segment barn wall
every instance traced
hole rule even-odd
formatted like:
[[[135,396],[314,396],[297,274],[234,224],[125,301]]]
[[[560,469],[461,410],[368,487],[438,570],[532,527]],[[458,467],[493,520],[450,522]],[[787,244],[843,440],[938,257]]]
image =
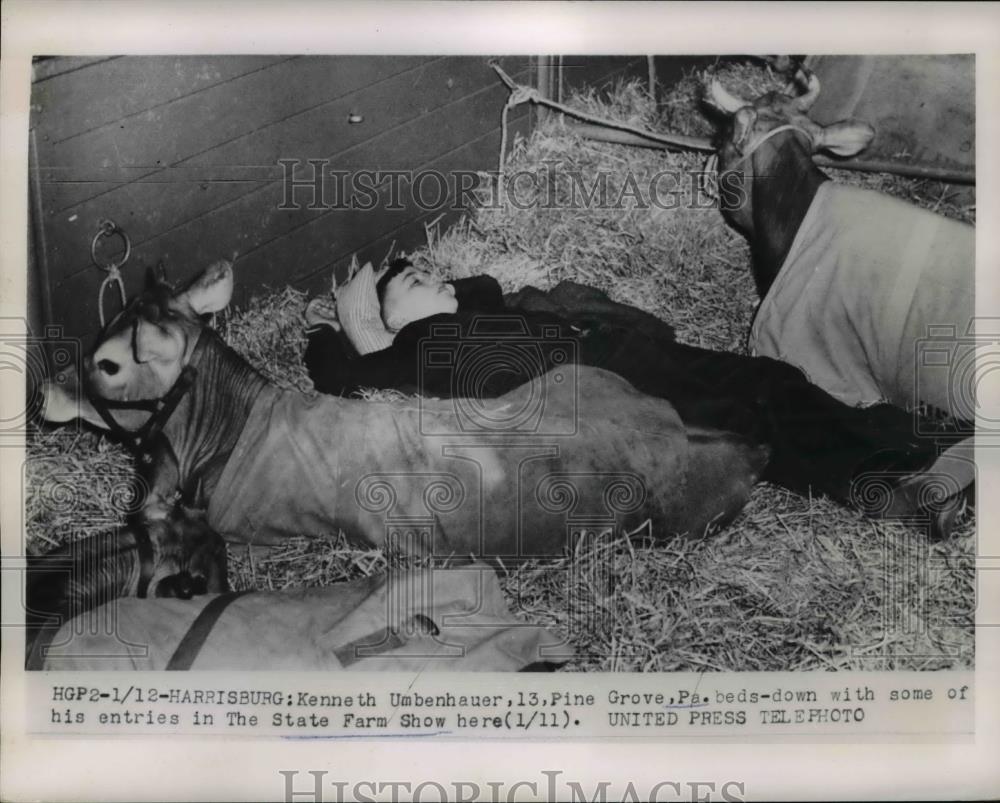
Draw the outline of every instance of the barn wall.
[[[424,225],[444,213],[442,227],[460,216],[448,199],[425,209],[415,202],[404,179],[394,209],[385,182],[373,209],[350,208],[336,179],[328,175],[319,194],[313,182],[317,170],[344,171],[356,177],[364,170],[441,171],[495,169],[500,137],[500,111],[507,94],[484,57],[319,57],[259,56],[105,57],[45,58],[34,64],[31,125],[32,248],[29,285],[32,330],[56,322],[72,337],[92,338],[98,326],[98,288],[104,275],[91,263],[90,243],[102,219],[111,218],[128,232],[134,249],[124,272],[129,293],[140,288],[144,267],[163,261],[172,280],[187,278],[217,258],[238,254],[236,305],[265,288],[291,284],[312,292],[327,287],[332,270],[343,276],[353,254],[378,263],[392,250],[410,250],[425,241]],[[587,86],[599,90],[623,78],[647,79],[645,56],[564,56],[555,58],[555,92],[564,97]],[[656,57],[658,80],[666,87],[708,58]],[[535,58],[502,58],[502,66],[520,84],[536,82]],[[523,104],[511,112],[512,130],[527,134],[534,112]],[[426,179],[425,199],[435,201],[437,181]],[[373,198],[365,192],[354,199],[367,206]],[[116,300],[108,295],[108,310],[116,309]]]
[[[406,179],[399,179],[398,208],[388,210],[390,182],[384,182],[373,210],[352,208],[329,175],[317,194],[314,160],[320,171],[442,171],[494,169],[500,140],[499,113],[507,94],[484,57],[388,57],[186,56],[162,57],[55,58],[37,61],[34,70],[31,125],[33,248],[29,289],[38,317],[61,324],[69,336],[89,338],[97,331],[97,290],[104,275],[91,264],[90,243],[102,219],[111,218],[129,233],[134,250],[124,270],[128,292],[139,289],[143,267],[163,261],[172,279],[187,278],[217,258],[237,253],[237,304],[267,286],[291,284],[313,291],[328,286],[331,270],[344,270],[353,255],[379,262],[391,249],[411,249],[424,241],[424,225],[452,206],[446,200],[427,210],[414,201]],[[529,58],[502,59],[504,69],[521,84],[533,80]],[[530,110],[522,105],[510,115],[514,130],[527,132]],[[425,200],[435,201],[439,186],[432,177],[423,183]],[[354,193],[355,204],[368,205],[375,199],[368,193]],[[293,182],[301,182],[290,199],[284,196]]]
[[[822,124],[829,124],[852,116],[872,124],[877,134],[868,147],[855,158],[857,162],[886,162],[902,167],[914,167],[947,172],[975,182],[975,55],[939,54],[935,55],[852,56],[815,56],[808,59],[807,64],[819,78],[822,88],[818,99],[810,111],[810,117]]]

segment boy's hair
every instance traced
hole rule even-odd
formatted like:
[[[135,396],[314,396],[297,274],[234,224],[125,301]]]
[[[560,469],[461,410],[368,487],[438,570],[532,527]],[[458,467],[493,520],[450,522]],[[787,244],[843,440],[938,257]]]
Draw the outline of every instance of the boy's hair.
[[[405,258],[398,258],[391,262],[386,271],[376,284],[376,292],[380,310],[383,306],[388,284],[405,269],[412,266],[411,261]]]

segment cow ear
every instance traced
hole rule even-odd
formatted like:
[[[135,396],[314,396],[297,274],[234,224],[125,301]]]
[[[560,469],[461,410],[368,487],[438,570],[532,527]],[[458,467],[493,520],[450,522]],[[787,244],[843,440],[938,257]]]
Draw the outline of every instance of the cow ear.
[[[727,91],[717,79],[712,79],[708,86],[705,94],[705,98],[709,104],[727,114],[732,114],[749,104],[741,98]]]
[[[835,155],[845,157],[853,156],[866,148],[875,136],[875,129],[865,122],[853,119],[849,119],[823,127],[816,141],[816,149],[827,151]]]
[[[743,107],[736,112],[733,116],[733,128],[732,141],[735,146],[742,152],[754,128],[757,118],[757,112],[751,107]]]
[[[220,311],[228,305],[232,297],[234,280],[233,279],[232,263],[226,260],[219,260],[208,267],[204,273],[200,276],[184,291],[178,295],[178,300],[184,301],[196,315],[208,314]]]
[[[166,274],[165,263],[161,260],[155,267],[151,266],[147,266],[145,273],[144,288],[148,291],[153,290],[159,286],[168,285]]]
[[[134,345],[136,362],[145,363],[155,360],[163,362],[173,362],[179,359],[181,355],[181,345],[171,331],[139,318],[136,324]]]

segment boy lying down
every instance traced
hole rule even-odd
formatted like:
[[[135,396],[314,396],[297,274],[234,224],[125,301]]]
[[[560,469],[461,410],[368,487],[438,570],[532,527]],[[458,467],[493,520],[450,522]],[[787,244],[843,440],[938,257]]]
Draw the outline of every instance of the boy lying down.
[[[496,279],[484,275],[443,283],[404,260],[396,260],[378,280],[366,265],[337,297],[313,299],[306,310],[308,344],[304,359],[315,388],[322,393],[349,396],[365,388],[392,389],[439,398],[494,398],[569,360],[615,372],[642,392],[669,400],[685,423],[730,432],[768,445],[773,453],[763,478],[800,493],[821,492],[842,503],[861,504],[851,488],[861,475],[882,474],[894,488],[888,516],[930,514],[938,536],[946,535],[953,524],[952,504],[925,511],[926,485],[938,454],[932,441],[915,436],[912,415],[887,404],[864,408],[850,408],[807,380],[797,368],[769,358],[714,351],[677,343],[671,326],[638,309],[613,302],[602,291],[565,281],[547,293],[529,287],[505,298]],[[341,328],[358,353],[354,356],[340,334]]]

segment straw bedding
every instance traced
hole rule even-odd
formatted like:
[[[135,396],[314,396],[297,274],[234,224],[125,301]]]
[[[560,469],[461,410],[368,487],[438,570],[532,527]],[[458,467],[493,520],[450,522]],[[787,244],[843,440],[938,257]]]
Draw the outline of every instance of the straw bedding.
[[[579,655],[566,669],[611,671],[965,668],[974,664],[975,522],[971,514],[948,542],[931,544],[919,529],[868,520],[827,500],[802,498],[763,484],[734,524],[706,540],[677,539],[653,546],[643,532],[601,539],[558,561],[535,562],[504,573],[501,581],[513,609],[528,620],[551,626],[571,639]],[[710,204],[681,203],[678,209],[645,208],[626,196],[620,208],[502,207],[485,202],[447,232],[429,226],[427,244],[410,256],[420,265],[449,278],[489,272],[510,292],[529,283],[544,289],[565,278],[585,282],[671,322],[684,343],[742,352],[756,302],[747,247]],[[40,432],[30,439],[25,474],[28,549],[35,552],[116,526],[137,494],[126,454],[105,439],[89,432]],[[587,188],[601,172],[616,191],[630,172],[641,188],[659,171],[699,171],[703,157],[577,140],[552,115],[526,140],[517,141],[507,164],[507,175],[522,171],[542,177],[532,191],[566,199],[576,174]],[[232,550],[229,575],[233,586],[270,589],[325,585],[382,571],[402,560],[377,549],[357,549],[340,533],[317,539],[299,539],[267,555]],[[287,287],[267,292],[216,322],[227,341],[278,385],[311,390],[302,362],[304,293]],[[641,85],[627,84],[578,96],[572,101],[590,112],[660,130],[701,136],[710,132],[698,108],[699,76],[690,76],[654,105]],[[830,171],[837,181],[876,188],[955,218],[974,222],[975,207],[948,186],[885,175]],[[720,74],[729,89],[752,97],[778,81],[764,69],[737,63]],[[697,186],[684,179],[676,189],[691,198]]]

